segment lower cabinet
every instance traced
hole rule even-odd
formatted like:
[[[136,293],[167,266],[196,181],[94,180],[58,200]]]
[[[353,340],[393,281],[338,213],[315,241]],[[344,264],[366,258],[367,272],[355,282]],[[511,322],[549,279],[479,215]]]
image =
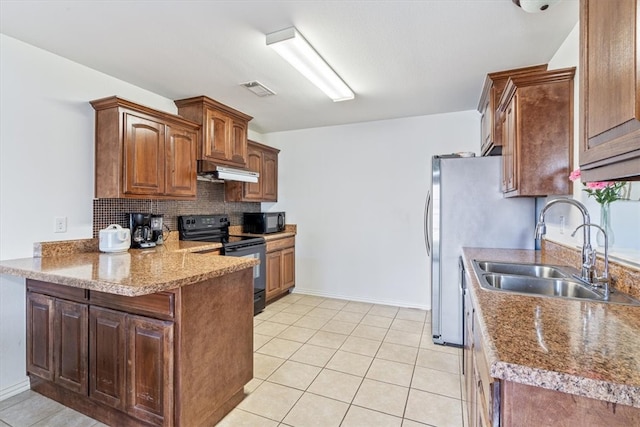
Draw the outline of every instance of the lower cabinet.
[[[173,360],[173,322],[165,321],[133,315],[118,311],[65,300],[29,291],[27,295],[29,325],[28,372],[65,388],[122,411],[137,419],[161,426],[164,419],[172,420]]]
[[[90,351],[91,383],[90,398],[124,411],[135,418],[161,425],[164,419],[172,419],[173,359],[173,322],[163,321],[92,306],[90,310]]]
[[[93,399],[120,410],[125,410],[126,395],[125,373],[126,363],[126,314],[121,312],[93,306],[90,311],[90,352],[92,356],[90,362],[90,370],[91,386],[89,394]]]
[[[483,339],[474,300],[468,288],[464,297],[464,342],[463,365],[465,396],[467,403],[465,425],[473,427],[557,426],[633,426],[640,425],[640,409],[630,406],[616,404],[544,388],[494,378],[490,377],[490,366],[483,348]]]
[[[153,424],[162,424],[163,419],[173,419],[173,369],[174,365],[173,336],[173,323],[139,316],[126,316],[126,328],[127,334],[125,347],[127,352],[126,383],[127,394],[126,399],[126,412],[135,418],[143,420]]]
[[[468,411],[467,416],[468,425],[472,427],[479,426],[500,426],[499,395],[500,381],[489,376],[489,367],[483,349],[476,312],[468,290],[465,293],[465,302],[464,325],[465,325],[463,366],[465,390]],[[498,407],[497,411],[494,407]]]
[[[120,426],[185,426],[214,425],[244,398],[244,386],[253,376],[253,279],[252,268],[240,271],[170,291],[136,297],[127,297],[31,280],[27,279],[27,369],[33,390],[109,425]]]
[[[86,394],[88,389],[87,366],[87,351],[88,305],[59,299],[43,295],[28,293],[27,298],[27,315],[31,326],[27,334],[27,367],[28,371],[69,390],[80,393]]]
[[[266,256],[266,300],[268,301],[286,292],[290,289],[295,286],[295,237],[288,237],[282,239],[267,241]]]

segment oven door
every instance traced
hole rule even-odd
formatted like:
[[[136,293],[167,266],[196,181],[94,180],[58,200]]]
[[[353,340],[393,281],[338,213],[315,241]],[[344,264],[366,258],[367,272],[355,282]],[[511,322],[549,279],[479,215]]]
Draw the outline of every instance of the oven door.
[[[258,259],[261,263],[253,267],[254,277],[254,314],[261,312],[265,306],[266,268],[266,244],[263,243],[259,244],[237,247],[224,247],[223,251],[225,256],[252,258]]]

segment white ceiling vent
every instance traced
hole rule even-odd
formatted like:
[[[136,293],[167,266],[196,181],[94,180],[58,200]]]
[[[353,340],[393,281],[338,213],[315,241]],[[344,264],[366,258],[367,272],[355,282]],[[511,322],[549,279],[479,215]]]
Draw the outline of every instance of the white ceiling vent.
[[[265,97],[269,96],[276,95],[276,93],[259,82],[257,81],[252,81],[240,84],[245,87],[259,97]]]

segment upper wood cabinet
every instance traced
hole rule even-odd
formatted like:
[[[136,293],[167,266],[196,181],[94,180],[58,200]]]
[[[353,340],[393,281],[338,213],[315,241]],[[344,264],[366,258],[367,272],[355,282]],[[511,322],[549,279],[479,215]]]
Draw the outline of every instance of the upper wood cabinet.
[[[636,0],[581,0],[580,17],[581,110],[580,115],[580,165],[583,181],[624,180],[640,180],[640,29],[639,25],[640,3]]]
[[[196,151],[198,143],[198,124],[189,121],[177,116],[155,110],[115,97],[110,97],[90,102],[96,111],[95,162],[95,198],[193,199],[196,195]]]
[[[225,197],[226,201],[276,202],[278,194],[277,190],[278,186],[278,156],[279,150],[253,141],[248,141],[248,160],[247,168],[252,171],[260,173],[260,175],[257,183],[244,183],[236,181],[225,181]]]
[[[503,163],[503,191],[507,197],[516,196],[533,196],[564,195],[571,194],[572,186],[569,177],[572,168],[573,134],[573,79],[576,68],[567,68],[510,77],[502,95],[498,109],[499,119],[502,123]]]
[[[547,64],[533,66],[497,72],[489,73],[485,80],[481,97],[478,106],[478,110],[481,114],[481,153],[483,156],[490,155],[497,155],[501,154],[502,145],[502,138],[501,121],[497,119],[495,112],[497,108],[508,79],[511,76],[516,76],[536,72],[545,71],[547,68]]]
[[[244,168],[247,164],[247,140],[248,122],[253,118],[205,96],[199,96],[175,101],[180,116],[201,124],[201,136],[197,156],[198,160],[210,161],[219,164]]]

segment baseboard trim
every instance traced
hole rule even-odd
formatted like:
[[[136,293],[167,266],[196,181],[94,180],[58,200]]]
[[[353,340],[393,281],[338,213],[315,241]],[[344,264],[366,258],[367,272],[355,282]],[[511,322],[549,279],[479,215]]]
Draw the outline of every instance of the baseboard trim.
[[[30,383],[29,379],[26,375],[24,379],[20,382],[5,388],[0,389],[0,401],[5,400],[13,396],[28,390],[30,389]]]
[[[296,286],[292,291],[292,293],[299,294],[316,296],[321,297],[352,301],[385,305],[387,305],[404,308],[412,308],[424,310],[429,310],[432,308],[425,305],[417,304],[408,304],[404,301],[363,298],[324,292],[319,292],[314,290],[302,288]]]

